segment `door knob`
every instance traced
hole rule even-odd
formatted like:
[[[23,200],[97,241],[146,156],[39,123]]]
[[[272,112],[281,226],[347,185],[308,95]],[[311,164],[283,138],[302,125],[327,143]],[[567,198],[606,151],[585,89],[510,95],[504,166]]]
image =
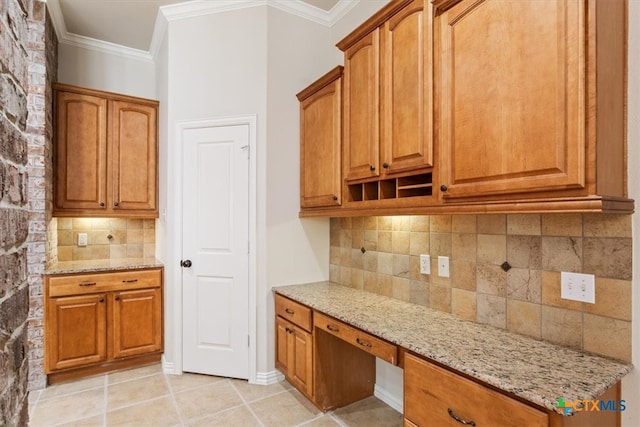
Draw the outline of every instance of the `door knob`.
[[[181,260],[180,265],[182,267],[186,268],[190,268],[192,265],[192,261],[188,259],[186,260]]]

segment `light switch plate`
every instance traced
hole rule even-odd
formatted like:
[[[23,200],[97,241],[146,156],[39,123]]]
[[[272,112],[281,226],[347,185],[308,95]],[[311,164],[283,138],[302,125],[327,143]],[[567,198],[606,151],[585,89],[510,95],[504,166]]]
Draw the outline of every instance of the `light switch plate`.
[[[427,274],[427,275],[431,274],[430,267],[430,255],[426,254],[421,254],[420,257],[420,273],[423,274]]]
[[[441,277],[449,277],[449,258],[445,256],[438,256],[438,275]]]
[[[79,247],[83,247],[87,246],[87,233],[78,233],[78,237],[77,244]]]
[[[595,304],[595,276],[590,274],[586,274],[565,272],[561,272],[561,298]]]

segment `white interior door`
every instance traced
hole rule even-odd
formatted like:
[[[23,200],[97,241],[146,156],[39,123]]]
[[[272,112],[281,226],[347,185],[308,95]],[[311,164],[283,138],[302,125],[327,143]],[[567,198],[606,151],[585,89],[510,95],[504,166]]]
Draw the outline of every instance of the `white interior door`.
[[[183,371],[246,379],[249,372],[249,294],[249,125],[234,125],[230,126],[215,126],[183,130],[183,262],[191,261],[182,267],[183,302]]]

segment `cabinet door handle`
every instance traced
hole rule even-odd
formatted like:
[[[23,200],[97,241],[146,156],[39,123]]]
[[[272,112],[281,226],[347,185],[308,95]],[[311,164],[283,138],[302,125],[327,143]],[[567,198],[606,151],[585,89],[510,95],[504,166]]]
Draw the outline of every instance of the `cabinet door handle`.
[[[376,167],[374,165],[370,165],[370,169],[371,171],[375,171]]]
[[[333,201],[337,201],[338,200],[338,196],[334,195],[333,194],[333,198],[332,196]]]
[[[448,408],[448,412],[449,416],[459,423],[464,424],[462,425],[476,426],[476,423],[472,420],[465,420],[454,413],[454,411],[450,408]]]
[[[100,303],[104,303],[104,298],[100,298],[99,301]]]
[[[335,332],[339,332],[339,328],[333,326],[329,324],[325,327],[330,331]]]
[[[372,344],[366,341],[359,339],[361,338],[356,338],[356,341],[359,345],[370,348],[372,347]]]
[[[119,296],[115,296],[115,300],[118,301],[120,300],[120,296],[118,295]]]
[[[285,312],[290,315],[294,315],[292,314],[296,313],[292,310],[288,308],[285,308]]]
[[[440,186],[440,190],[443,192],[446,192],[448,189],[447,185],[444,185],[444,184]]]
[[[137,279],[129,279],[125,280],[122,280],[122,283],[135,283],[139,280]]]
[[[119,206],[119,202],[114,202],[113,205],[114,207],[118,207]]]
[[[388,169],[390,165],[388,164],[390,163],[384,162],[383,164],[383,168]]]
[[[295,331],[294,330],[287,327],[286,329],[285,327],[285,329],[287,333],[291,334]]]
[[[104,202],[100,202],[99,205],[101,207],[105,207],[105,203]]]
[[[94,286],[98,283],[94,282],[83,282],[85,283],[80,283],[79,286],[83,287]]]

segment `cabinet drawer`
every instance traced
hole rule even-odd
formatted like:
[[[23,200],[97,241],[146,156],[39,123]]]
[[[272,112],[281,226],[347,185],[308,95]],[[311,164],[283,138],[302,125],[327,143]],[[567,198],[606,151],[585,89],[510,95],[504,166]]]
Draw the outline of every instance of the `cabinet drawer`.
[[[46,280],[48,284],[49,297],[54,297],[93,293],[98,292],[160,287],[162,282],[162,276],[160,268],[151,270],[137,270],[133,271],[101,273],[57,276],[47,276]]]
[[[311,327],[312,317],[310,308],[277,294],[275,296],[275,307],[276,315],[280,316],[288,320],[311,333]]]
[[[406,419],[417,425],[425,427],[434,426],[460,425],[456,417],[478,427],[500,426],[505,427],[541,427],[549,425],[547,414],[481,385],[406,353],[404,373],[405,400],[404,409]]]
[[[387,342],[335,319],[314,311],[314,323],[315,327],[319,328],[361,349],[394,365],[398,365],[398,350],[396,345]]]

